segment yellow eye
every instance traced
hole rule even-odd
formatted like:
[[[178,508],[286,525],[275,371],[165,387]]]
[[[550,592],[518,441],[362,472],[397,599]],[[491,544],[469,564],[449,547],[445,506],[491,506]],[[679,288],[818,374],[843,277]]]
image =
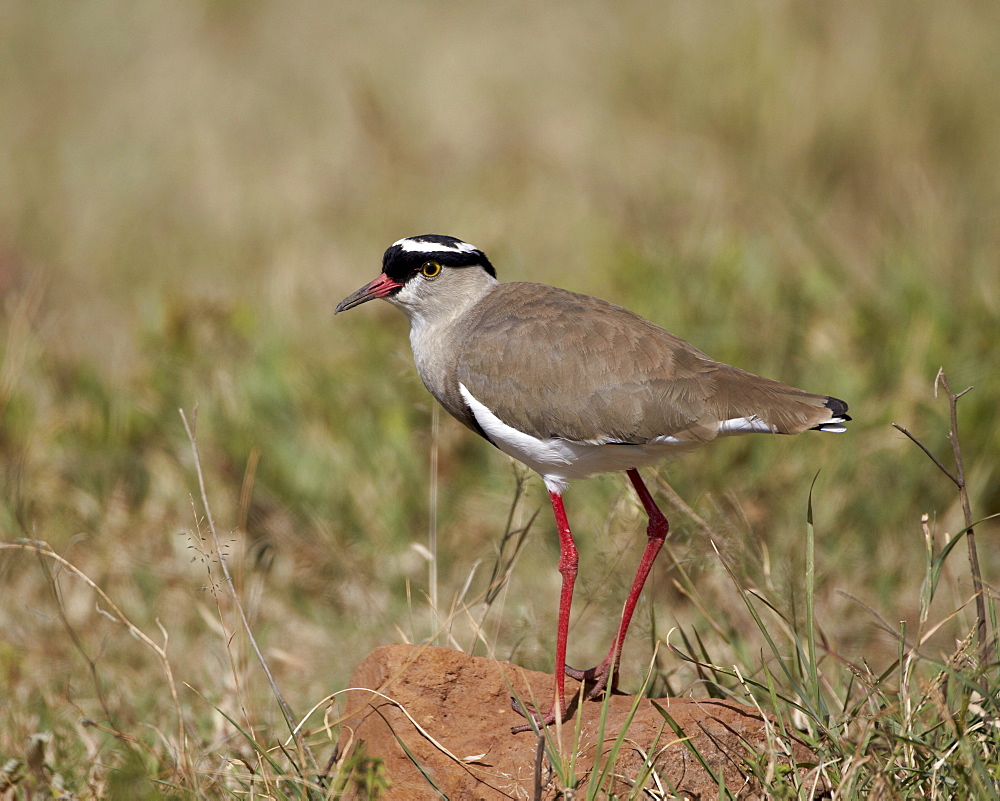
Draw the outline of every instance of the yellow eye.
[[[421,271],[422,275],[427,278],[435,278],[440,274],[442,267],[438,262],[429,261],[422,264]]]

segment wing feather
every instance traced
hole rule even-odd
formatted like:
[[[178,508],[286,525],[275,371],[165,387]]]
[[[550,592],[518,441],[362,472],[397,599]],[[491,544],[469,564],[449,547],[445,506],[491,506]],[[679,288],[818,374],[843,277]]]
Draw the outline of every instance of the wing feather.
[[[502,283],[463,323],[461,354],[456,360],[456,379],[505,423],[541,439],[556,437],[577,442],[642,444],[664,436],[700,442],[719,435],[721,422],[738,418],[759,419],[777,433],[795,433],[830,421],[832,416],[827,397],[804,392],[715,361],[686,342],[632,312],[604,301],[535,283]]]

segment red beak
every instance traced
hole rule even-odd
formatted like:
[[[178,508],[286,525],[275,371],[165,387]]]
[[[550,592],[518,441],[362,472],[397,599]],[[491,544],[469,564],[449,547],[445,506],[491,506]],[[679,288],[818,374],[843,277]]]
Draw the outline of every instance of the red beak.
[[[389,278],[386,274],[382,273],[372,281],[342,300],[336,308],[335,314],[349,309],[373,299],[383,298],[402,285]]]

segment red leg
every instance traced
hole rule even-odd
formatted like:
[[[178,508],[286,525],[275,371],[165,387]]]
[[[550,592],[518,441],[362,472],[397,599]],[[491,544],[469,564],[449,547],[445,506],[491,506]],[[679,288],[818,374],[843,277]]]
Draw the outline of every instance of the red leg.
[[[613,692],[617,686],[617,676],[624,640],[639,597],[654,561],[664,542],[669,529],[668,521],[658,508],[636,469],[629,469],[627,473],[648,516],[647,536],[648,540],[630,591],[625,603],[619,628],[614,641],[605,659],[597,667],[586,670],[567,668],[567,675],[578,680],[594,684],[588,695],[589,698],[597,698],[607,686]]]
[[[560,492],[549,491],[550,498],[557,525],[560,543],[559,571],[562,576],[562,583],[557,633],[555,668],[555,692],[551,710],[547,715],[541,716],[519,709],[515,703],[515,709],[526,716],[532,715],[540,727],[547,726],[555,722],[557,714],[564,720],[567,714],[565,699],[566,650],[571,606],[575,581],[578,568],[578,553],[572,535]],[[512,728],[512,733],[532,730],[530,723]]]

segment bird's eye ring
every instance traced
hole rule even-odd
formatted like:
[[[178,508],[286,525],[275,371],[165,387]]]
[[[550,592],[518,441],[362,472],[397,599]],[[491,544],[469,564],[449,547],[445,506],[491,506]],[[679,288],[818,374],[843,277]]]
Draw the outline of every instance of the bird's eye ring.
[[[442,268],[440,263],[433,261],[429,261],[422,264],[421,271],[422,275],[427,278],[436,278],[440,273]]]

